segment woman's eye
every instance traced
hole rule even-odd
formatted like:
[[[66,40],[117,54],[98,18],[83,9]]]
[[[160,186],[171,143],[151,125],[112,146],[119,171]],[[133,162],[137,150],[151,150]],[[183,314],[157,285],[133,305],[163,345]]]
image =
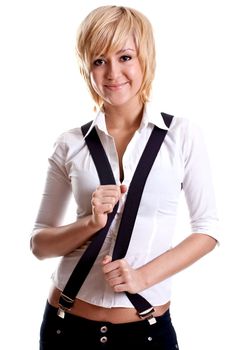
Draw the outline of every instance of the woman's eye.
[[[104,64],[106,62],[102,59],[97,59],[92,63],[96,66],[100,66]]]
[[[123,55],[125,56],[121,56],[120,60],[121,58],[121,62],[122,60],[123,62],[131,60],[132,57],[127,55]]]

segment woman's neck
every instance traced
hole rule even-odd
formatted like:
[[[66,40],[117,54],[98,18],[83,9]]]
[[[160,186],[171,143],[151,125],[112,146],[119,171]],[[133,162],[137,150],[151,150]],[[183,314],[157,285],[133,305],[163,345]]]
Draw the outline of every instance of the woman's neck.
[[[143,104],[141,103],[135,104],[135,103],[132,105],[128,104],[123,106],[109,106],[111,105],[104,106],[104,113],[105,111],[107,129],[110,131],[111,130],[117,130],[138,129],[140,125],[143,113]]]

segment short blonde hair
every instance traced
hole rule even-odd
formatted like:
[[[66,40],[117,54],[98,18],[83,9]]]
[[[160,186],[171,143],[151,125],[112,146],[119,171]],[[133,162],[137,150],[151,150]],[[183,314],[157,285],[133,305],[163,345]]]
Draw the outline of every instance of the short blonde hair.
[[[101,6],[90,12],[80,25],[77,32],[76,50],[80,71],[86,82],[90,92],[96,104],[101,107],[103,103],[102,99],[95,91],[92,86],[90,79],[90,74],[91,64],[94,58],[95,58],[123,47],[130,33],[132,33],[135,43],[139,60],[143,74],[143,82],[139,92],[142,103],[148,101],[155,72],[155,47],[153,31],[151,23],[143,14],[136,10],[128,7],[116,6]]]

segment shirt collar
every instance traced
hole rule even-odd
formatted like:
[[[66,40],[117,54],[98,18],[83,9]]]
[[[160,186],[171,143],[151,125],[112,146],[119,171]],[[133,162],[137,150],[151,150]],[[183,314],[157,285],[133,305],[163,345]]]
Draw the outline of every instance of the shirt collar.
[[[100,109],[95,116],[95,117],[92,122],[91,125],[84,138],[88,137],[87,136],[96,125],[98,128],[99,129],[105,133],[108,134],[108,133],[105,120],[105,115]]]
[[[156,106],[150,102],[147,102],[144,107],[144,110],[142,119],[141,124],[138,130],[139,132],[143,130],[150,123],[157,126],[157,127],[161,129],[168,130],[168,128],[164,122],[163,118],[161,114],[161,111],[158,106]],[[103,111],[99,110],[96,115],[88,131],[85,136],[86,137],[95,126],[97,126],[99,130],[103,131],[105,134],[109,134],[108,133],[105,120],[105,115]]]
[[[149,102],[145,104],[143,116],[141,124],[139,130],[140,131],[150,123],[157,126],[157,127],[161,129],[168,130],[168,127],[167,127],[161,114],[161,110],[158,106],[151,102]]]

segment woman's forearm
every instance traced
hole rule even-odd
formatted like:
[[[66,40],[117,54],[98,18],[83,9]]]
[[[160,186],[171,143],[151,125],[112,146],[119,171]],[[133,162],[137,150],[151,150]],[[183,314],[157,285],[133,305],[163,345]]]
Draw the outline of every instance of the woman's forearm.
[[[208,253],[213,250],[216,245],[216,240],[213,238],[205,234],[192,234],[176,246],[170,250],[164,253],[152,261],[138,269],[145,285],[145,289],[164,280],[169,277],[181,271],[195,262]]]
[[[31,240],[31,248],[34,255],[39,259],[62,256],[66,255],[82,245],[92,237],[95,233],[106,225],[108,216],[113,210],[115,205],[126,191],[127,189],[125,185],[118,186],[116,185],[105,185],[103,186],[99,186],[93,194],[91,203],[92,205],[92,214],[80,219],[73,223],[68,225],[57,227],[50,227],[38,230],[33,233]]]
[[[77,248],[81,246],[93,236],[101,227],[93,223],[92,216],[90,215],[83,218],[79,219],[75,222],[70,224],[58,227],[52,227],[36,230],[33,234],[31,240],[31,249],[34,255],[39,259],[43,259],[53,257],[63,256],[69,253]]]

